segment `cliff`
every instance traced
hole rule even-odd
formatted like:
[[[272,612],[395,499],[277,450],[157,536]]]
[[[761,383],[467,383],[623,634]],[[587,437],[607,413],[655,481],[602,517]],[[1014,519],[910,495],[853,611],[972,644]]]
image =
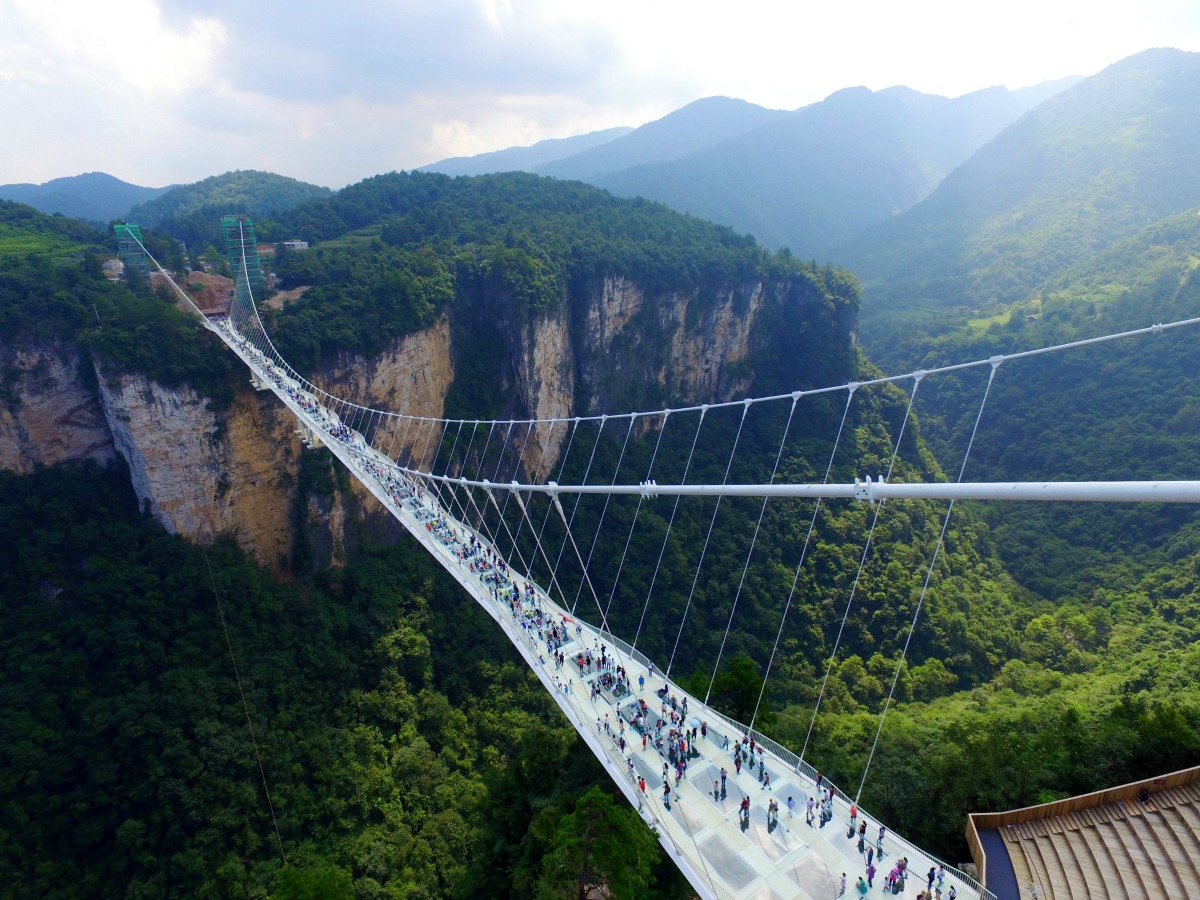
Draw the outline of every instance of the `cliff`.
[[[39,466],[52,466],[63,462],[90,459],[105,463],[115,459],[115,451],[111,432],[88,379],[82,375],[79,351],[73,346],[54,345],[11,347],[0,346],[0,366],[5,374],[5,402],[0,404],[0,468],[26,475]]]
[[[313,378],[335,393],[367,405],[423,417],[461,416],[482,374],[501,406],[500,417],[559,419],[680,402],[712,402],[743,394],[755,386],[753,358],[778,338],[762,313],[769,308],[800,322],[810,299],[789,282],[752,282],[706,292],[652,294],[627,277],[605,277],[583,298],[529,314],[502,294],[471,296],[426,328],[392,342],[373,359],[343,353]],[[217,410],[189,385],[172,389],[103,361],[83,360],[73,347],[37,346],[6,350],[10,400],[0,411],[0,466],[20,473],[72,459],[124,460],[139,500],[168,530],[204,543],[229,534],[258,561],[281,570],[294,566],[298,532],[317,565],[337,564],[349,539],[345,524],[387,520],[380,507],[364,490],[337,488],[337,480],[305,478],[302,469],[302,450],[291,414],[268,392],[256,394],[245,381],[229,405]],[[514,432],[509,441],[520,447],[525,475],[543,475],[557,465],[568,429],[548,422],[529,435]],[[441,436],[398,424],[392,427],[391,454],[428,463]],[[848,353],[849,323],[829,322]],[[805,379],[803,363],[793,359],[785,379]]]

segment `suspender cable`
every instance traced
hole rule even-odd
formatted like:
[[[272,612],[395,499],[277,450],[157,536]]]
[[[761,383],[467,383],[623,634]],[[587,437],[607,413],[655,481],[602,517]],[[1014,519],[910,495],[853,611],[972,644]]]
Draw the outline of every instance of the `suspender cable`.
[[[491,481],[494,482],[498,479],[503,463],[505,449],[507,446],[513,425],[513,421],[508,421],[504,436],[500,439],[498,457]],[[499,506],[496,502],[490,490],[485,489],[489,502],[498,515],[502,518],[503,514]],[[495,533],[498,537],[500,531],[500,527],[498,523],[495,529]],[[499,542],[495,541],[498,551],[499,549]]]
[[[752,731],[765,694],[765,689],[778,649],[783,631],[798,584],[799,575],[805,561],[815,527],[822,501],[818,499],[811,518],[800,557],[795,570],[791,587],[781,617],[780,623],[765,671],[759,693],[748,729]],[[833,465],[848,416],[850,407],[857,385],[853,385],[849,389],[841,420],[824,476],[824,483],[828,483],[831,476]]]
[[[622,553],[608,602],[606,606],[606,612],[611,612],[611,607],[615,597],[632,538],[645,497],[639,496],[634,514]],[[663,430],[665,430],[666,420],[664,416],[663,426],[659,430],[652,453],[651,459],[647,468],[646,481],[650,481],[656,459],[661,445]],[[636,648],[637,640],[640,633],[642,618],[644,618],[646,605],[644,604],[642,616],[639,620],[638,629],[631,646]]]
[[[540,540],[535,540],[535,552],[541,555],[542,558],[549,570],[551,587],[556,583],[556,573],[554,569],[550,567],[550,563],[546,555]],[[513,492],[517,503],[522,513],[525,520],[529,520],[529,515],[526,503],[519,492]],[[538,538],[532,522],[530,519],[530,531]],[[551,506],[555,505],[556,497],[551,495],[549,499]],[[546,591],[547,596],[549,597],[549,591]]]
[[[666,673],[668,677],[672,669],[676,653],[695,592],[711,536],[723,497],[718,496],[697,564],[692,584],[681,620],[676,639],[668,665]],[[738,427],[722,481],[722,485],[727,483],[750,404],[746,403],[743,407]],[[711,692],[711,683],[709,688]]]
[[[664,536],[659,555],[647,594],[646,604],[648,604],[654,588],[668,544],[672,527],[676,516],[680,501],[680,496],[676,495],[675,499]],[[688,475],[708,407],[703,405],[700,410],[700,414],[680,483],[685,485]]]
[[[497,512],[499,520],[499,526],[503,527],[511,542],[512,550],[525,574],[525,581],[532,583],[531,566],[525,560],[508,525],[501,507],[496,500],[492,489],[488,489],[486,493],[489,501]],[[492,540],[493,546],[498,546],[494,536]],[[493,534],[498,537],[499,527]],[[502,484],[496,487],[503,488]],[[504,504],[507,505],[507,496]],[[509,494],[515,493],[509,490]]]
[[[408,437],[410,428],[414,419],[408,416],[404,416],[404,425],[403,429],[400,433],[400,445],[394,456],[390,451],[387,455],[395,461],[398,461],[408,445]],[[412,454],[410,449],[409,454],[409,460],[411,463]]]
[[[600,517],[596,527],[587,559],[584,565],[585,580],[591,590],[592,586],[588,571],[611,500],[613,494],[606,494]],[[616,485],[620,470],[627,449],[632,432],[636,414],[630,414],[627,430],[613,474],[611,484]],[[579,594],[582,590],[583,583],[582,580],[571,609],[573,615],[578,602]]]
[[[568,526],[567,528],[567,536],[583,572],[583,580],[587,585],[595,603],[598,612],[600,616],[600,624],[602,636],[605,632],[614,638],[613,631],[609,628],[605,612],[599,601],[579,549]],[[556,494],[552,494],[551,499],[565,527],[567,526],[566,516]],[[620,653],[619,648],[614,640],[613,654]],[[570,613],[574,618],[574,607]],[[625,672],[628,678],[628,667]]]
[[[827,664],[827,668],[813,713],[800,756],[803,759],[812,736],[818,714],[844,632],[856,593],[869,553],[874,532],[885,504],[881,501],[874,510],[864,547],[830,657]],[[911,414],[917,391],[924,373],[918,373],[914,378],[914,385],[909,397],[904,418],[900,428],[889,464],[886,479],[889,480],[898,455],[905,430]]]
[[[535,552],[541,556],[547,567],[549,576],[549,584],[545,594],[552,599],[551,590],[556,587],[565,600],[565,594],[560,583],[557,578],[557,562],[552,566],[543,547],[541,530],[536,529],[527,509],[526,503],[518,492],[513,492],[524,516],[523,522],[529,520],[530,531],[534,538],[535,544]],[[553,497],[549,497],[546,515],[548,517],[553,505]],[[540,477],[541,461],[535,472],[535,481]],[[545,456],[545,447],[541,456]],[[521,530],[518,526],[518,535]],[[543,529],[545,524],[543,519]]]
[[[608,417],[603,415],[599,420],[600,424],[585,469],[581,483],[586,485]],[[574,521],[582,499],[582,494],[577,494],[573,506],[571,515],[565,527],[569,530]],[[562,557],[567,545],[567,537],[564,533],[563,541],[558,552],[555,565],[556,569],[561,563]],[[578,417],[576,423],[576,429],[580,426]],[[566,598],[564,593],[563,600],[565,609]]]
[[[887,713],[891,705],[898,682],[929,586],[939,553],[944,543],[945,537],[954,507],[954,501],[950,500],[937,541],[930,560],[922,588],[896,669],[891,687],[880,716],[876,734],[871,747],[858,790],[855,796],[855,803],[861,797],[880,738]],[[964,455],[957,481],[962,482],[970,454],[991,388],[1000,362],[996,360],[991,367],[977,416]]]
[[[565,470],[569,458],[578,424],[577,418],[572,424],[570,419],[564,421],[568,423],[569,433],[566,447],[558,468],[560,478]],[[553,504],[548,504],[544,517],[538,532],[538,541],[542,540],[553,509]],[[565,595],[562,591],[560,586],[560,594],[565,607]],[[555,571],[561,558],[561,551],[555,565]]]
[[[499,524],[497,523],[494,529],[488,527],[485,511],[476,499],[476,486],[462,485],[478,518],[478,525],[476,529],[486,536],[491,544],[498,549],[498,543],[496,539],[499,533]],[[482,476],[482,469],[486,462],[486,455],[490,447],[491,441],[496,429],[497,422],[493,421],[488,423],[488,434],[475,476]],[[485,487],[484,496],[489,498],[489,491]]]
[[[449,475],[454,459],[454,454],[461,436],[461,432],[465,423],[460,421],[449,453],[443,471],[443,475]],[[451,488],[451,495],[452,503],[457,506],[461,514],[461,518],[465,521],[469,521],[464,504],[458,499],[458,495],[452,482],[447,483]],[[470,491],[470,487],[465,487],[464,490]]]
[[[517,456],[515,469],[519,472],[523,461],[525,449],[532,427],[527,427]],[[514,552],[518,552],[519,558],[523,558],[517,550],[517,535],[520,531],[524,520],[519,520],[516,533],[505,527],[513,546]],[[509,490],[505,495],[504,502],[499,511],[502,520],[505,514],[510,500],[515,492]],[[526,579],[533,580],[532,568],[526,567]],[[501,449],[501,461],[503,458],[503,452],[508,445],[507,438]],[[511,435],[511,427],[517,423],[510,423],[509,437]]]
[[[425,480],[431,485],[433,495],[436,497],[439,504],[444,510],[449,510],[450,506],[443,499],[442,486],[445,482],[432,477]],[[430,418],[430,427],[425,439],[425,443],[421,451],[420,460],[423,461],[428,453],[429,446],[432,440],[433,433],[438,424],[438,420]],[[432,465],[428,472],[423,474],[433,475]],[[418,471],[423,470],[423,466],[418,465]]]
[[[542,464],[545,458],[546,450],[546,445],[542,444],[540,450],[538,462],[530,477],[531,482],[540,483],[541,479],[540,475]],[[522,510],[525,514],[519,522],[515,533],[518,538],[521,533],[525,522],[529,517],[523,506]],[[522,459],[518,460],[519,465],[523,460],[524,448],[527,444],[529,436],[534,430],[535,426],[529,425],[527,430],[522,449]],[[530,530],[534,533],[535,545],[540,543],[533,524],[530,519]],[[552,438],[554,425],[552,422],[550,434]],[[532,502],[533,498],[531,495],[528,502]],[[553,578],[553,569],[550,574]]]
[[[759,512],[747,555],[731,607],[729,618],[720,646],[705,699],[706,706],[716,679],[724,648],[728,638],[753,554],[769,498],[764,496]],[[800,396],[799,392],[794,395],[771,472],[769,483],[773,484],[777,475],[789,430],[794,417],[795,410]]]

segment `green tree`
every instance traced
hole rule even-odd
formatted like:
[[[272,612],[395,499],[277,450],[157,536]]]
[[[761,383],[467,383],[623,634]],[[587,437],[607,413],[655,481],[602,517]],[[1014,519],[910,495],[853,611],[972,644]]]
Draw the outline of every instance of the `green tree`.
[[[278,889],[273,896],[273,900],[344,900],[354,897],[352,880],[349,872],[327,864],[320,864],[310,868],[298,869],[290,866],[282,870]]]
[[[539,896],[547,899],[575,896],[580,900],[586,900],[598,889],[615,898],[644,896],[651,883],[651,870],[657,858],[657,845],[654,837],[634,811],[618,804],[598,786],[593,786],[580,799],[574,811],[564,817],[553,839],[552,848],[547,854],[539,887]]]

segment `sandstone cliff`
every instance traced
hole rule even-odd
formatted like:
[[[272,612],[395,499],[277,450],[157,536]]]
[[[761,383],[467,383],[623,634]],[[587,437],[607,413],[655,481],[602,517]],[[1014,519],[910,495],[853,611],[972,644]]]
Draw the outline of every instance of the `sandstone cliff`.
[[[113,439],[93,389],[81,367],[80,352],[73,346],[54,345],[16,348],[0,346],[0,367],[8,375],[6,390],[8,402],[0,403],[0,468],[26,475],[38,466],[51,466],[67,461],[87,459],[109,462],[115,459]]]
[[[313,378],[336,394],[362,404],[425,418],[449,416],[559,419],[635,409],[654,409],[668,402],[713,402],[741,395],[755,386],[749,361],[764,342],[778,338],[764,322],[764,311],[812,301],[791,296],[788,284],[749,283],[706,292],[651,294],[626,277],[600,279],[588,296],[532,313],[518,310],[505,296],[484,297],[447,313],[428,328],[395,341],[377,358],[343,355]],[[138,374],[117,372],[99,361],[93,371],[72,347],[7,348],[10,401],[0,409],[0,465],[19,472],[72,459],[125,460],[139,500],[171,531],[205,543],[227,533],[263,564],[286,569],[300,528],[317,564],[337,563],[349,539],[348,523],[387,519],[379,505],[362,490],[303,493],[301,459],[302,450],[292,417],[270,392],[256,393],[244,381],[227,408],[216,411],[191,387],[167,388]],[[530,433],[515,427],[507,437],[527,476],[543,477],[559,463],[568,428],[548,421]],[[383,433],[390,455],[428,465],[443,434],[411,420],[373,417],[371,427]],[[465,359],[470,359],[469,377],[491,376],[500,411],[451,409],[455,380]],[[786,315],[804,320],[803,310],[788,310]]]

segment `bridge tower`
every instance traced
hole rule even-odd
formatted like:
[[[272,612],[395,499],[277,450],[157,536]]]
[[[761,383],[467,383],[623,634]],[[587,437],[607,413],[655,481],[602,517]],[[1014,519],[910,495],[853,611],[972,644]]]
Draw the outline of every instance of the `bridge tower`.
[[[149,273],[149,265],[139,226],[135,224],[115,224],[114,229],[117,239],[119,256],[127,271],[132,271],[145,278]]]
[[[262,297],[264,280],[253,222],[248,216],[223,216],[220,223],[228,261],[235,283],[239,282],[243,267],[248,278],[248,287],[254,296]]]

